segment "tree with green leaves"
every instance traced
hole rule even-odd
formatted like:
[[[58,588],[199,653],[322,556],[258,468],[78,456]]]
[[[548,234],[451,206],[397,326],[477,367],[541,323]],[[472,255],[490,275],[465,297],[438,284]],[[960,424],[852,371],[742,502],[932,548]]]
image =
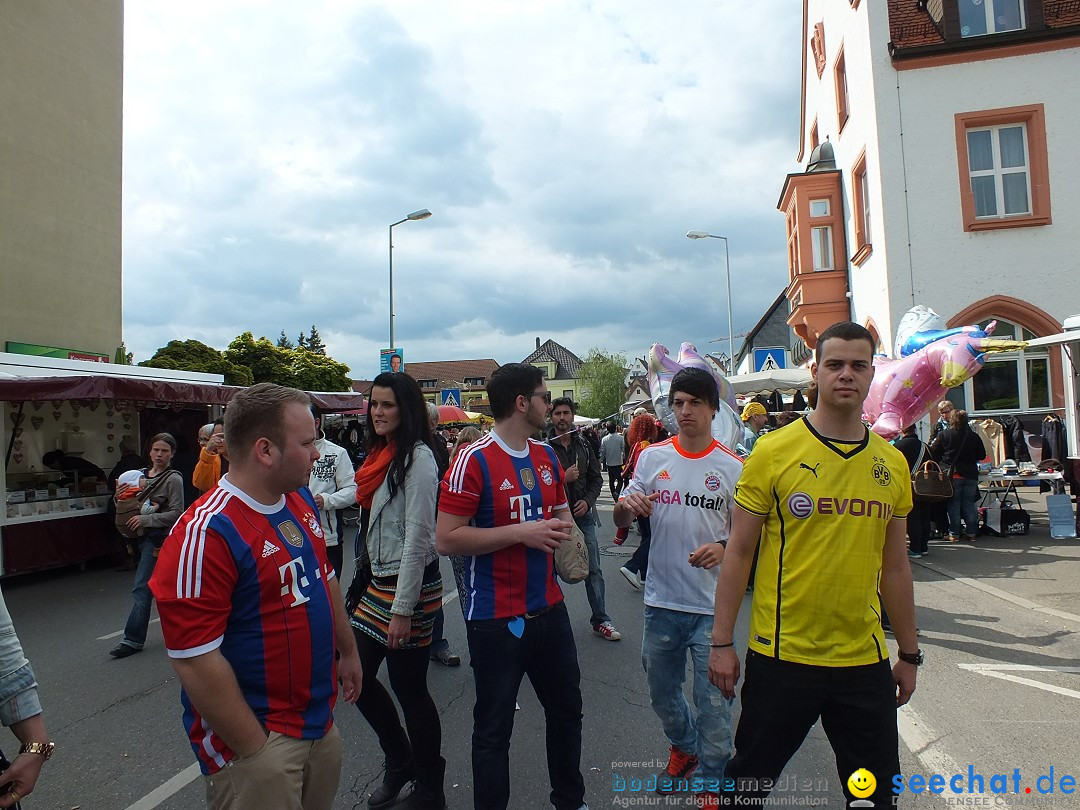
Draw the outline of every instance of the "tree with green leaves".
[[[283,328],[276,343],[277,347],[286,349],[290,349],[294,348],[294,344],[287,336]]]
[[[221,352],[197,340],[172,340],[164,347],[158,349],[150,359],[139,363],[140,366],[216,374],[223,374],[227,385],[247,386],[254,382],[251,370],[243,364],[238,364],[224,357]]]
[[[321,338],[315,325],[313,324],[307,340],[306,347],[309,352],[320,355],[326,356],[326,348]]]
[[[332,359],[324,354],[310,351],[294,350],[292,368],[296,387],[310,391],[350,391],[351,381],[349,374],[349,367]]]
[[[619,412],[625,398],[626,357],[622,353],[609,355],[596,348],[592,348],[579,371],[578,378],[580,382],[581,398],[579,405],[579,414],[591,418],[602,418]]]
[[[255,339],[249,330],[234,339],[224,353],[224,357],[231,362],[249,368],[255,383],[271,382],[287,386],[294,386],[294,376],[292,368],[293,354],[298,350],[279,347],[265,337]]]

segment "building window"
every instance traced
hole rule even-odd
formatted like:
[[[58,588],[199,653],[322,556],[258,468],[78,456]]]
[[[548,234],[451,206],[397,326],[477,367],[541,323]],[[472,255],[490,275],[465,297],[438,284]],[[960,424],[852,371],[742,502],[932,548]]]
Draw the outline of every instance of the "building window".
[[[465,386],[470,387],[479,387],[484,385],[484,377],[465,377],[464,382]]]
[[[811,229],[811,234],[813,261],[813,268],[815,272],[832,270],[832,230],[830,226],[816,226]]]
[[[420,388],[434,388],[438,387],[438,381],[434,379],[424,379],[419,381]]]
[[[955,118],[963,222],[966,231],[1050,224],[1050,195],[1044,107],[1039,105],[957,114]]]
[[[987,356],[983,368],[961,387],[950,389],[949,398],[959,407],[967,409],[971,414],[992,414],[1007,411],[1023,411],[1046,409],[1051,407],[1050,384],[1050,357],[1046,347],[1005,354]],[[1023,340],[1031,340],[1036,336],[1030,331],[1016,324],[999,318],[993,337]]]
[[[1023,0],[958,0],[960,29],[961,36],[966,38],[1019,30],[1025,27]]]
[[[865,151],[863,149],[854,165],[852,171],[852,190],[853,202],[852,211],[854,223],[856,252],[852,259],[853,265],[861,265],[872,251],[871,228],[871,214],[869,200],[869,190]]]
[[[810,201],[809,209],[811,217],[828,217],[830,213],[829,199],[816,199]]]
[[[811,127],[809,136],[810,148],[811,152],[818,147],[820,143],[818,125],[816,118]]]
[[[562,396],[566,398],[573,399],[574,393],[573,389],[564,389]]]
[[[849,117],[849,97],[846,73],[846,62],[842,45],[837,55],[833,73],[834,77],[838,125],[838,134],[842,132]]]
[[[976,218],[1031,214],[1029,186],[1029,165],[1026,143],[1026,128],[1022,123],[967,130],[969,168]]]

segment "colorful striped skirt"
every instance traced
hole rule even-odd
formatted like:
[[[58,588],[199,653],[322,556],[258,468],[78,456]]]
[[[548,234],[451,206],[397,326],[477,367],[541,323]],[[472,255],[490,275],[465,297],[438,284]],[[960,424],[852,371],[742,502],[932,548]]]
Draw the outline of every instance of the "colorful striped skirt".
[[[389,577],[374,577],[359,602],[351,617],[351,626],[370,636],[386,646],[389,624],[393,616],[392,609],[396,594],[397,576]],[[435,616],[442,606],[442,583],[438,559],[425,568],[419,599],[411,618],[411,630],[408,640],[404,646],[396,649],[411,649],[430,646]]]

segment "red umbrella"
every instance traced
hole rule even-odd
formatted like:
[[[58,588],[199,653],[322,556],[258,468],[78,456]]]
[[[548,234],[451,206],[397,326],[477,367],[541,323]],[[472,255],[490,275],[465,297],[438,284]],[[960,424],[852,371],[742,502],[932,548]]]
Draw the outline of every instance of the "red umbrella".
[[[438,405],[439,424],[459,422],[470,422],[468,414],[462,408],[451,405]]]

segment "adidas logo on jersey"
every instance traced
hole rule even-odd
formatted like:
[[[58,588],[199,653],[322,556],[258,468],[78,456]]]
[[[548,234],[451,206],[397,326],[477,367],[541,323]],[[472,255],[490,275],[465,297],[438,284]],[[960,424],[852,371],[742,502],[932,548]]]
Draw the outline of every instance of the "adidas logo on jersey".
[[[513,485],[511,483],[508,479],[505,479],[499,487],[500,491],[504,491],[513,489]]]
[[[266,558],[279,551],[280,549],[272,544],[269,540],[264,540],[264,545],[262,553],[262,558]]]
[[[658,480],[670,480],[670,474],[666,470],[662,470],[657,476]]]

